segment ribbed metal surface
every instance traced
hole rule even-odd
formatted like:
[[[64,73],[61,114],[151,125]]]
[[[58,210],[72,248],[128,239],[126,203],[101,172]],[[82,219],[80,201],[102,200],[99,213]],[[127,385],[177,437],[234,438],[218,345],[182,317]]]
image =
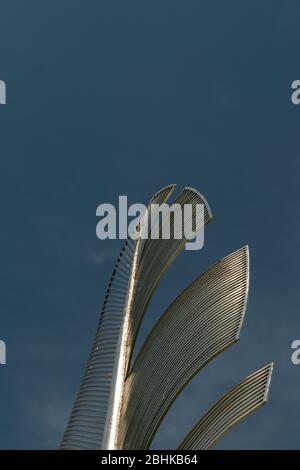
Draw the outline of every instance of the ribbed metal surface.
[[[176,228],[173,220],[171,220],[171,239],[154,239],[150,237],[145,242],[143,246],[143,250],[140,256],[138,271],[138,288],[134,300],[129,321],[129,330],[128,345],[129,349],[128,366],[130,365],[132,353],[140,325],[145,311],[158,284],[163,276],[179,254],[184,248],[187,241],[184,236],[180,239],[175,239],[174,235]],[[206,200],[199,192],[192,188],[185,188],[174,201],[173,204],[178,204],[182,207],[186,204],[191,204],[193,208],[192,216],[187,220],[192,222],[194,231],[197,232],[205,226],[212,218],[212,214],[209,206]],[[195,208],[197,204],[204,204],[204,220],[197,221],[197,227],[196,225]]]
[[[273,368],[273,364],[270,364],[249,376],[236,386],[215,404],[197,424],[181,444],[178,450],[194,450],[209,449],[229,430],[235,425],[266,403],[268,396],[270,382]]]
[[[74,405],[68,425],[65,432],[61,446],[62,449],[100,449],[103,445],[106,427],[112,411],[112,404],[116,382],[116,365],[118,361],[120,337],[128,298],[128,289],[131,278],[132,264],[136,248],[136,240],[127,240],[122,249],[116,263],[109,283],[99,321],[95,339],[77,398]],[[150,202],[160,204],[165,202],[174,189],[175,185],[171,185],[157,192]]]
[[[226,257],[193,282],[170,306],[152,330],[139,353],[125,384],[121,423],[119,433],[119,448],[128,449],[148,449],[155,433],[168,410],[180,392],[198,371],[219,353],[237,341],[246,306],[249,276],[248,248],[244,247]],[[141,287],[146,290],[143,299],[148,296],[147,283],[152,281],[145,274]],[[160,265],[152,270],[159,274],[164,266]]]

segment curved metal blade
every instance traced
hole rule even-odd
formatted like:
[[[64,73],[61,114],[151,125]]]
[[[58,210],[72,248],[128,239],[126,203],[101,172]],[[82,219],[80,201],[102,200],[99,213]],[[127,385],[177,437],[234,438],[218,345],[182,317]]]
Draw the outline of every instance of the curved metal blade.
[[[124,397],[119,434],[119,448],[128,449],[148,449],[163,418],[178,395],[196,373],[218,354],[238,340],[239,334],[245,311],[247,299],[249,278],[249,262],[248,247],[243,247],[223,259],[194,281],[170,306],[150,333],[136,359],[125,384]]]
[[[98,449],[107,447],[106,439],[107,429],[110,425],[110,421],[116,392],[117,366],[121,354],[120,347],[120,337],[124,320],[124,314],[128,301],[128,292],[132,276],[132,268],[137,242],[133,240],[127,240],[124,245],[117,259],[107,290],[99,321],[95,339],[78,394],[61,445],[61,449]],[[164,188],[154,195],[151,201],[160,204],[166,201],[176,186],[171,185]]]
[[[179,450],[203,450],[211,448],[221,437],[233,427],[267,402],[269,390],[273,367],[272,363],[249,376],[232,389],[217,402],[196,425],[180,445]]]

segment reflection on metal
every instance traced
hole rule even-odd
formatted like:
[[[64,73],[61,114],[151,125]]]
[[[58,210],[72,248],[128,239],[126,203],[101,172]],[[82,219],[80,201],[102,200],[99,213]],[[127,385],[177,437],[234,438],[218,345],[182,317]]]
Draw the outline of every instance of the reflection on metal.
[[[266,403],[268,396],[269,388],[273,366],[273,364],[270,364],[249,376],[236,386],[215,404],[197,424],[179,447],[180,450],[188,450],[209,449],[232,427],[244,419],[250,414]]]
[[[118,257],[107,289],[93,346],[86,368],[78,395],[73,408],[71,415],[61,446],[62,448],[83,449],[92,449],[107,448],[116,396],[117,374],[118,366],[121,355],[120,346],[120,340],[124,319],[124,313],[127,306],[128,292],[131,279],[133,261],[136,250],[136,240],[127,240],[124,245]],[[153,202],[163,203],[174,189],[174,184],[158,192],[153,198]]]
[[[61,445],[61,449],[147,449],[168,410],[178,395],[198,371],[217,355],[237,341],[242,323],[247,300],[249,277],[249,261],[248,248],[244,247],[226,257],[193,282],[167,309],[149,335],[134,362],[132,356],[134,346],[145,311],[161,278],[185,246],[187,239],[149,239],[127,240],[118,258],[111,277],[102,309],[94,343],[77,397]],[[193,229],[198,231],[212,219],[210,208],[203,196],[192,188],[185,188],[173,202],[179,204],[204,204],[204,221],[196,227],[195,210],[192,214]],[[168,201],[176,186],[170,185],[157,192],[149,203],[161,204]],[[234,403],[241,410],[246,407],[248,398],[247,390],[239,396]],[[255,380],[249,389],[249,404],[252,398],[252,388],[258,398],[261,383]],[[211,424],[220,435],[227,429],[226,425],[218,428],[218,416]],[[192,442],[192,436],[198,424],[185,441]],[[220,408],[220,420],[225,412]]]

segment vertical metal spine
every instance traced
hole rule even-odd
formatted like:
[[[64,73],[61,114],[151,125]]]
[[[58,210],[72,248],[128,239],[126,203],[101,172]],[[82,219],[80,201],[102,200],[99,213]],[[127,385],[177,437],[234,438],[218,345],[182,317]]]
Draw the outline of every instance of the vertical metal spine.
[[[140,254],[141,240],[139,238],[136,244],[132,265],[123,318],[118,346],[116,353],[116,361],[113,374],[113,378],[114,386],[111,395],[107,413],[107,420],[105,425],[103,441],[102,445],[103,449],[114,450],[118,450],[118,439],[121,415],[122,402],[124,393],[124,388],[126,376],[126,369],[129,347],[128,343],[129,321],[137,280],[138,259]]]

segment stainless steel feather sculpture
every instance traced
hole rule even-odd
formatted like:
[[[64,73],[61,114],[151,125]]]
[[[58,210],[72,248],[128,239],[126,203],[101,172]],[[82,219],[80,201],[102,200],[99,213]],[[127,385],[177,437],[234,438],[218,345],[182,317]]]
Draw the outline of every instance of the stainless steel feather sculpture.
[[[249,282],[249,258],[248,247],[244,247],[222,259],[188,286],[167,309],[152,330],[134,361],[132,355],[138,332],[146,309],[161,278],[185,246],[187,239],[152,239],[149,233],[148,239],[126,240],[115,265],[107,290],[93,346],[73,410],[61,444],[61,449],[148,449],[164,417],[182,390],[207,363],[238,340],[246,307]],[[272,363],[249,376],[216,403],[198,423],[182,443],[180,449],[208,449],[229,429],[266,402],[272,373]],[[186,204],[204,204],[204,219],[198,227],[194,211],[191,215],[195,231],[199,230],[213,218],[206,199],[193,188],[184,188],[174,202],[182,206]],[[169,185],[155,194],[148,205],[167,203],[176,186]]]

